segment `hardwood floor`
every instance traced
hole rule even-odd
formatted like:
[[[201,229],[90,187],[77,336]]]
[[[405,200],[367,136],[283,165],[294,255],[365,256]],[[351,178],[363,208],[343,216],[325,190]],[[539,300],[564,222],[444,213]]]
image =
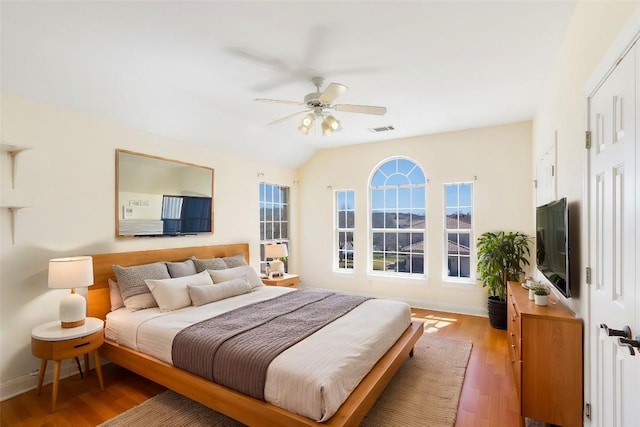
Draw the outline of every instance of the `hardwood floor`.
[[[519,421],[515,389],[507,356],[507,332],[491,328],[487,318],[417,309],[413,309],[413,317],[425,320],[425,333],[455,339],[473,341],[473,347],[460,400],[456,427],[504,427],[519,426]],[[50,414],[51,384],[44,386],[40,397],[33,390],[0,403],[0,426],[22,426],[75,427],[94,426],[162,392],[165,388],[117,366],[109,364],[102,367],[106,391],[100,391],[95,372],[91,372],[88,379],[83,380],[77,375],[61,381],[56,412]]]

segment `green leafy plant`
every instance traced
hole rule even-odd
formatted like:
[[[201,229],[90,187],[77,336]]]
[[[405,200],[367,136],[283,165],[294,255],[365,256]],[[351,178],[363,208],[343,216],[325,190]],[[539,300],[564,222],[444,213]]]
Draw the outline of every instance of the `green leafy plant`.
[[[547,286],[539,284],[532,288],[532,289],[535,295],[542,296],[549,295],[550,293],[550,291],[548,287]]]
[[[478,258],[477,267],[479,274],[479,279],[483,282],[483,286],[488,288],[489,295],[496,297],[503,302],[506,298],[506,289],[507,281],[519,281],[524,273],[524,267],[529,265],[531,237],[521,232],[485,232],[477,239],[477,254]]]

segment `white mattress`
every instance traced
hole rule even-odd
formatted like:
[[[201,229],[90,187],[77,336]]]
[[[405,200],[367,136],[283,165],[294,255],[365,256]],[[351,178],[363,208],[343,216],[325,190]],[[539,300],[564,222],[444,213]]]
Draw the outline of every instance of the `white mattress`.
[[[330,418],[377,361],[395,342],[410,324],[410,308],[407,304],[396,301],[373,299],[365,302],[353,310],[282,353],[274,359],[268,369],[265,390],[266,401],[287,410],[317,421],[325,421]],[[190,307],[170,312],[161,313],[158,308],[133,311],[126,309],[120,309],[107,314],[106,338],[171,364],[171,348],[173,339],[180,330],[198,322],[244,305],[272,298],[294,290],[280,287],[265,286],[257,288],[253,292],[198,307]]]

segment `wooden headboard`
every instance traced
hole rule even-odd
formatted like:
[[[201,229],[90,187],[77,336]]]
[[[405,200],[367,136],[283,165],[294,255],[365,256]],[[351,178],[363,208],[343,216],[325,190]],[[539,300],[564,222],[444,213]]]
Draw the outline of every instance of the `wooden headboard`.
[[[235,244],[189,247],[163,249],[132,252],[98,254],[93,256],[94,284],[88,288],[87,301],[87,316],[96,317],[104,320],[110,309],[110,302],[108,278],[116,279],[112,269],[112,265],[129,266],[145,264],[161,261],[182,261],[194,256],[202,259],[237,255],[242,253],[249,264],[249,245],[245,243]]]

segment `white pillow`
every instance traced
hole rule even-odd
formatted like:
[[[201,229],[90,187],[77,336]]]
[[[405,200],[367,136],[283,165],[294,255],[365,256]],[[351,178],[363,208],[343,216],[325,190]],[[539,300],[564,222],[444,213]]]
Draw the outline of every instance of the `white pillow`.
[[[211,277],[214,283],[226,282],[227,281],[245,276],[247,280],[253,289],[264,285],[255,270],[249,265],[240,266],[221,270],[207,270]]]
[[[151,292],[162,312],[170,311],[186,307],[191,305],[191,299],[187,287],[188,285],[197,286],[214,285],[210,276],[206,271],[194,275],[168,279],[155,280],[149,279],[144,281]]]
[[[120,290],[118,283],[110,278],[108,278],[108,281],[110,292],[111,312],[121,308],[125,307]]]
[[[206,286],[197,286],[187,285],[188,291],[194,306],[198,306],[235,296],[251,292],[253,290],[245,277]]]

